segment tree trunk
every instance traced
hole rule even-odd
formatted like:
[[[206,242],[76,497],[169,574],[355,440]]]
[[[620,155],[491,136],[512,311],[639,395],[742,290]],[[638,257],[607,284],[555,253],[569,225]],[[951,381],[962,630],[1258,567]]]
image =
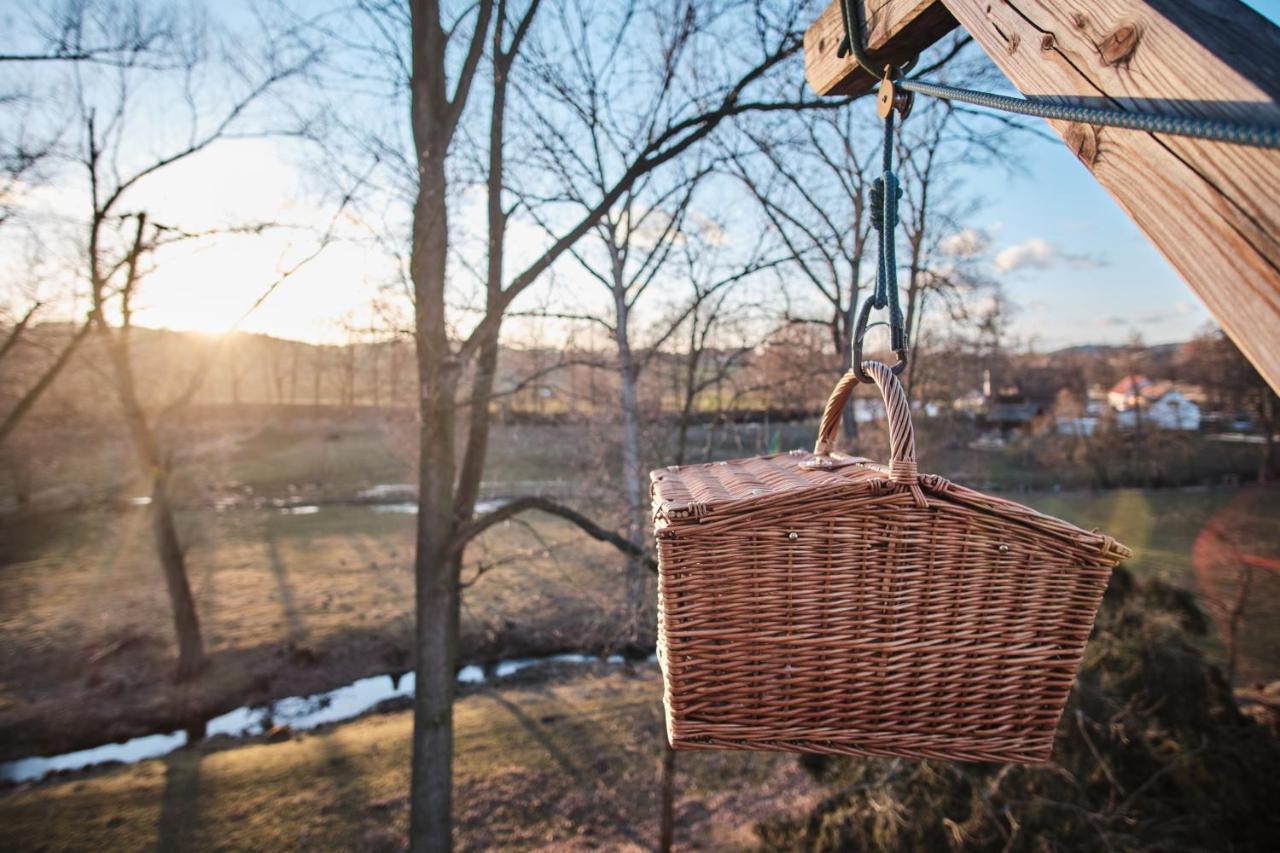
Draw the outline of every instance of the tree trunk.
[[[849,303],[840,332],[840,374],[844,375],[852,366],[854,329],[859,308],[857,278],[859,266],[855,266],[853,277],[850,285],[851,289]],[[858,428],[855,405],[855,395],[851,394],[842,413],[842,429],[845,450],[852,450],[858,436]]]
[[[660,792],[661,804],[659,851],[667,853],[671,850],[673,842],[676,753],[667,742],[664,733],[662,747],[661,788]]]
[[[613,275],[617,350],[620,379],[619,400],[622,430],[622,475],[627,511],[626,538],[639,547],[644,547],[647,515],[644,489],[641,480],[641,460],[637,385],[639,369],[630,346],[629,335],[629,308],[620,252],[610,244],[614,264]],[[639,640],[647,615],[646,598],[647,584],[645,569],[638,559],[629,558],[626,565],[624,595],[626,639],[631,642]]]
[[[410,817],[410,849],[423,853],[451,850],[452,810],[453,705],[455,692],[460,591],[457,582],[457,560],[448,554],[451,502],[440,503],[439,496],[420,500],[415,563],[416,587],[416,665]],[[419,474],[424,478],[423,495],[443,491],[428,484],[439,477],[439,471],[432,471],[439,451],[435,427],[424,425],[421,436],[424,450]]]
[[[415,140],[420,153],[418,195],[415,203],[410,271],[415,290],[415,327],[419,380],[420,433],[419,486],[415,563],[416,615],[416,681],[410,803],[410,845],[418,853],[451,850],[452,772],[452,707],[454,698],[459,608],[458,559],[453,555],[456,400],[457,368],[445,320],[445,292],[448,243],[445,164],[447,144],[429,122],[415,123]],[[419,56],[419,26],[439,36],[434,10],[421,20],[415,6],[415,61],[434,61],[433,57]],[[414,85],[414,111],[433,109],[432,92],[421,93]]]
[[[627,503],[627,539],[639,547],[644,547],[647,517],[641,473],[639,422],[635,366],[629,363],[629,352],[621,372],[620,395],[623,435],[622,455],[624,492]],[[638,640],[647,615],[646,599],[647,581],[644,568],[637,559],[631,558],[627,563],[625,585],[625,601],[630,640]]]
[[[472,383],[467,439],[460,472],[458,491],[455,501],[455,514],[460,521],[469,520],[474,512],[482,481],[491,425],[489,403],[492,398],[498,362],[501,312],[499,301],[503,286],[507,214],[502,205],[504,170],[505,101],[509,55],[503,55],[504,21],[500,15],[493,30],[494,76],[489,128],[489,153],[486,192],[487,236],[486,283],[486,314],[499,318],[499,324],[482,341],[477,355]],[[536,393],[536,384],[530,388]]]
[[[98,315],[96,320],[115,375],[116,391],[132,438],[140,469],[152,477],[150,507],[155,543],[170,602],[179,648],[177,680],[183,681],[198,673],[204,666],[203,646],[195,607],[186,573],[185,557],[178,538],[169,492],[170,466],[158,443],[153,424],[149,422],[137,393],[130,354],[130,327],[113,332]]]
[[[205,662],[204,651],[198,618],[188,580],[184,554],[179,541],[168,486],[168,471],[158,466],[153,478],[149,507],[156,547],[169,596],[179,650],[177,681],[184,681],[196,675],[203,669]]]

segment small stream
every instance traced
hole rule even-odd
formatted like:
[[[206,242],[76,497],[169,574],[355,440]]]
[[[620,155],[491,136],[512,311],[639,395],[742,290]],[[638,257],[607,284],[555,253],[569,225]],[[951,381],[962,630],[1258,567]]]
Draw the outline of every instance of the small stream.
[[[293,730],[306,730],[356,717],[390,699],[414,696],[415,674],[408,672],[363,678],[324,693],[284,698],[264,705],[244,706],[206,721],[204,737],[241,737],[262,735],[278,725]],[[18,783],[39,780],[54,772],[79,770],[103,763],[130,764],[163,756],[200,739],[180,730],[137,737],[124,742],[107,744],[54,756],[32,756],[0,764],[0,783]],[[513,658],[485,667],[473,664],[461,668],[457,676],[458,684],[473,685],[499,681],[531,667],[550,664],[587,665],[601,661],[599,657],[583,654],[565,653],[538,657]],[[618,666],[627,661],[622,655],[612,655],[603,660],[607,665]]]

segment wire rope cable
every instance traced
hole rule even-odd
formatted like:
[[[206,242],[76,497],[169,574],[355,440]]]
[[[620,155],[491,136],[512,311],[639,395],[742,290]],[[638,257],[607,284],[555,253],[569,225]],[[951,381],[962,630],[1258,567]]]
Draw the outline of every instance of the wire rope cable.
[[[898,70],[894,85],[906,91],[950,101],[957,101],[995,110],[1053,120],[1059,120],[1187,137],[1267,149],[1280,149],[1280,126],[1251,125],[1237,122],[1120,109],[1059,104],[1033,99],[1012,97],[957,87],[903,76],[916,63],[914,59]],[[861,4],[861,0],[841,0],[842,17],[846,34],[837,52],[841,57],[851,53],[861,68],[877,80],[883,79],[885,72],[878,71],[865,51],[863,43],[863,21],[853,7]]]

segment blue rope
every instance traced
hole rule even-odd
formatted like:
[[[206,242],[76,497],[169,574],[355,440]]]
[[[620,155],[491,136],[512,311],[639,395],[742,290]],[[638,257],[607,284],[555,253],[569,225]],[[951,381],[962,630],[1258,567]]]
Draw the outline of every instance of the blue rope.
[[[882,176],[873,182],[870,193],[871,224],[879,233],[879,254],[875,289],[871,298],[873,306],[880,310],[888,308],[893,350],[897,351],[905,346],[905,334],[897,284],[895,230],[898,222],[897,203],[903,194],[892,168],[894,119],[891,111],[884,121],[884,136],[882,158]]]
[[[900,79],[893,83],[904,90],[943,99],[968,103],[983,107],[1043,118],[1182,136],[1270,149],[1280,148],[1280,127],[1255,126],[1206,119],[1057,104],[1004,96],[933,83],[917,79]]]

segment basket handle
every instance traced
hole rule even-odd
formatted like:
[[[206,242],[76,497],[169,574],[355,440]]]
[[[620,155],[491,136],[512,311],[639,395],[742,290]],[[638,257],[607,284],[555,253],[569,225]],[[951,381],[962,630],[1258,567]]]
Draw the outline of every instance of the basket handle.
[[[916,464],[914,435],[909,405],[902,386],[890,367],[878,361],[863,361],[862,368],[874,381],[880,391],[886,408],[890,429],[890,452],[889,475],[892,483],[915,487],[918,477]],[[843,410],[855,385],[859,382],[855,371],[851,369],[840,378],[828,399],[824,409],[814,454],[821,456],[829,454],[834,448]]]

